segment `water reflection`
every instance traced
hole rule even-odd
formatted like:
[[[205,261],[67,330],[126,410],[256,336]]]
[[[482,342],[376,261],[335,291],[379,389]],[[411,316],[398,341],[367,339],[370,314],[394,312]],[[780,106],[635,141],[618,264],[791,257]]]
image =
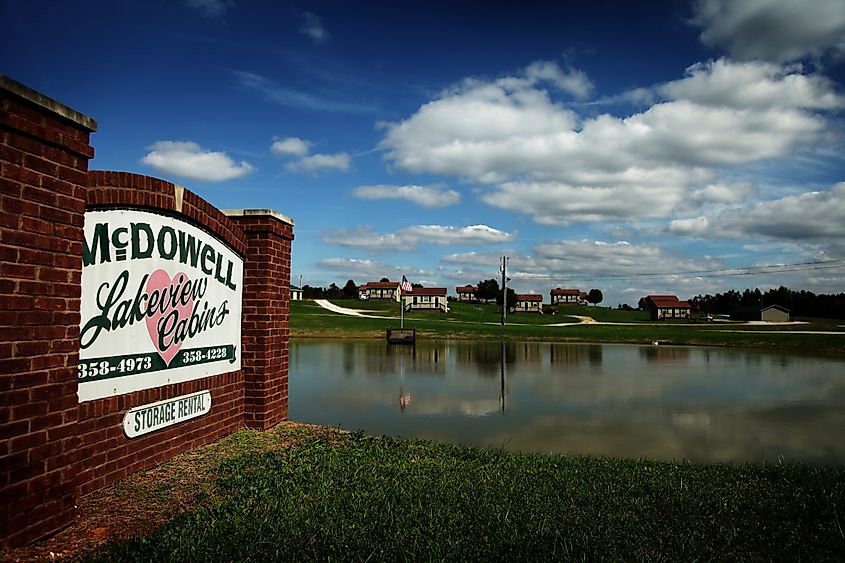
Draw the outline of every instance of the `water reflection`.
[[[677,364],[683,364],[688,363],[690,356],[690,349],[685,347],[655,346],[643,346],[639,347],[640,356],[649,362],[671,362]]]
[[[845,464],[845,446],[839,438],[845,429],[845,361],[711,348],[544,343],[422,341],[415,346],[390,346],[378,341],[293,341],[290,359],[290,419],[364,430],[368,433],[419,437],[526,451],[701,461],[774,461],[781,458],[823,463]]]
[[[603,356],[603,349],[601,345],[590,344],[574,346],[555,344],[548,345],[549,360],[551,364],[566,364],[579,365],[588,362],[591,364],[601,364]]]

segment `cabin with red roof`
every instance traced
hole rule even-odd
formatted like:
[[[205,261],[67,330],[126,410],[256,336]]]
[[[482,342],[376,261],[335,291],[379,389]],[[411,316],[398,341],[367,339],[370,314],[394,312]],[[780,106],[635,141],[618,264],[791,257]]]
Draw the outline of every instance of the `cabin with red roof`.
[[[516,302],[514,306],[514,312],[525,312],[542,313],[542,307],[543,297],[539,294],[515,294],[516,298]]]
[[[686,301],[680,301],[676,295],[649,295],[640,300],[640,305],[650,311],[652,320],[681,319],[690,319],[691,305]]]
[[[358,287],[360,300],[381,299],[400,301],[399,293],[400,282],[369,282]]]
[[[588,302],[587,299],[588,295],[579,289],[568,289],[556,288],[551,290],[551,305],[566,304],[574,304],[586,306]]]
[[[402,297],[403,306],[406,311],[434,311],[449,312],[447,297],[447,288],[425,288],[415,287],[409,292],[403,292]]]
[[[476,295],[478,288],[475,286],[469,285],[464,286],[460,286],[456,287],[456,300],[460,302],[473,302],[477,301]]]

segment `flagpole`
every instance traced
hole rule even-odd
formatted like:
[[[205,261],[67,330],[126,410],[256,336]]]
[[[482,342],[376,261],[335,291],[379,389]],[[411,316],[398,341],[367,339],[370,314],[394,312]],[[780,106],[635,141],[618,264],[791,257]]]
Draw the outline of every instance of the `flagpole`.
[[[403,274],[398,290],[400,298],[400,328],[404,330],[404,291],[413,292],[413,289],[411,284]]]

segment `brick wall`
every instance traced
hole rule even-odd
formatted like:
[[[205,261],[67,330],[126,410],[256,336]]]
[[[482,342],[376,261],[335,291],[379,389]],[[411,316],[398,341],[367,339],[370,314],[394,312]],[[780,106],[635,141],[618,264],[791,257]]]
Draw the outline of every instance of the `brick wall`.
[[[0,273],[0,526],[0,546],[22,544],[67,524],[73,516],[79,455],[76,364],[78,359],[81,260],[88,160],[94,156],[88,137],[96,128],[96,122],[0,75]]]
[[[294,222],[272,211],[240,211],[230,218],[192,192],[169,182],[131,173],[86,170],[93,152],[88,139],[97,126],[95,121],[0,75],[0,348],[0,549],[21,545],[62,528],[73,519],[75,498],[182,452],[213,441],[247,424],[264,430],[287,418],[287,382],[290,254]],[[244,258],[241,370],[80,403],[77,396],[83,227],[85,210],[113,206],[130,207],[174,213],[214,234]],[[130,408],[204,390],[212,392],[212,407],[206,415],[131,439],[125,435],[121,421]]]
[[[244,269],[243,318],[242,328],[244,347],[242,368],[245,376],[245,404],[244,421],[250,428],[267,429],[288,418],[288,356],[290,297],[290,261],[293,224],[290,219],[269,210],[226,211],[229,217],[243,229],[248,239],[247,258]]]
[[[243,372],[238,371],[81,403],[79,411],[80,460],[78,482],[79,494],[86,494],[134,472],[154,466],[177,454],[211,442],[242,427],[244,423],[244,389]],[[242,230],[217,209],[195,194],[170,182],[146,176],[123,172],[91,171],[88,175],[88,208],[127,206],[178,213],[219,237],[242,256],[246,253],[246,238]],[[130,408],[209,389],[213,398],[211,412],[198,418],[131,439],[125,435],[122,424],[123,417]]]

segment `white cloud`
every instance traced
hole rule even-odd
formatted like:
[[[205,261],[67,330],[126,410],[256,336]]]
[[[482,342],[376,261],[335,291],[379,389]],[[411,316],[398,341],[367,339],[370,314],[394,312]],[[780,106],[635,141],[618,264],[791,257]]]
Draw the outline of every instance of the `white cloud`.
[[[575,273],[580,275],[609,276],[633,276],[665,272],[698,271],[712,267],[718,262],[708,258],[690,259],[668,251],[661,246],[645,244],[634,244],[624,241],[610,243],[601,241],[581,240],[562,240],[538,245],[534,249],[534,258],[539,268],[560,275]]]
[[[326,170],[333,170],[344,171],[349,169],[351,158],[349,154],[344,152],[333,154],[316,154],[302,157],[296,161],[285,164],[288,170],[300,172],[314,172]]]
[[[297,156],[299,157],[307,155],[310,150],[312,143],[308,141],[295,137],[291,137],[275,140],[271,146],[271,152],[280,156]]]
[[[347,279],[355,279],[360,284],[369,281],[376,281],[384,277],[397,281],[401,280],[401,275],[406,275],[410,280],[415,281],[432,276],[432,273],[426,270],[407,266],[390,265],[365,259],[335,258],[329,258],[318,261],[317,266],[335,272]]]
[[[302,21],[299,32],[311,38],[316,43],[322,43],[329,39],[330,35],[323,25],[321,19],[315,14],[308,12],[302,12]]]
[[[701,187],[694,190],[690,193],[689,198],[695,207],[705,204],[736,204],[744,201],[757,194],[759,190],[755,185],[749,182],[736,182],[727,184],[721,183],[713,184]]]
[[[462,253],[458,253],[445,256],[442,259],[443,262],[456,264],[471,265],[475,266],[496,264],[501,259],[501,254],[497,252],[480,253],[472,251],[474,252]]]
[[[612,122],[610,127],[595,133],[596,138],[586,137],[585,142],[598,141],[610,132],[610,140],[630,158],[646,158],[651,162],[667,165],[673,162],[683,166],[700,166],[715,167],[745,164],[786,154],[796,147],[817,139],[824,127],[824,121],[817,116],[796,110],[783,110],[771,109],[754,111],[724,107],[708,107],[684,100],[656,104],[645,112],[618,122]]]
[[[724,212],[719,215],[717,225],[723,233],[737,236],[759,236],[809,242],[834,242],[838,247],[845,238],[845,181],[835,185],[828,191],[806,193],[753,204]]]
[[[490,205],[531,216],[539,224],[563,226],[573,222],[619,221],[629,219],[644,219],[664,216],[680,203],[683,190],[670,184],[649,187],[631,186],[607,188],[603,187],[575,186],[554,182],[507,182],[498,185],[493,189],[482,195],[481,199]]]
[[[626,118],[606,114],[581,121],[575,113],[552,98],[533,75],[553,76],[546,63],[535,63],[523,74],[487,82],[476,79],[467,80],[420,107],[413,115],[398,123],[388,124],[380,146],[386,150],[385,158],[408,172],[450,175],[482,184],[480,198],[488,204],[530,215],[538,223],[561,225],[574,221],[620,221],[668,216],[677,209],[712,203],[731,203],[752,193],[742,187],[731,193],[710,187],[725,169],[791,155],[795,150],[812,151],[825,137],[827,122],[819,111],[843,107],[832,82],[820,76],[802,74],[801,67],[779,67],[764,63],[734,63],[722,60],[689,68],[686,78],[652,88],[653,97],[668,98]]]
[[[783,66],[757,61],[743,63],[720,59],[704,63],[697,63],[687,69],[685,78],[658,86],[657,91],[666,98],[672,100],[685,100],[708,106],[725,106],[741,109],[832,109],[844,107],[845,99],[836,93],[834,82],[823,76],[802,74],[800,66]]]
[[[227,0],[185,0],[186,5],[196,10],[205,17],[211,19],[220,18],[225,15],[226,12],[233,3]]]
[[[555,63],[548,61],[537,61],[528,66],[525,71],[525,74],[530,80],[538,82],[545,81],[550,82],[563,91],[567,92],[579,99],[583,99],[587,98],[591,95],[594,88],[592,83],[584,72],[576,69],[570,69],[567,71],[562,71]]]
[[[670,222],[668,229],[670,233],[688,236],[702,236],[709,233],[710,223],[706,216],[683,219],[677,219]]]
[[[586,279],[606,277],[649,275],[657,272],[699,270],[712,267],[719,263],[710,258],[690,259],[668,251],[661,246],[645,244],[633,244],[626,241],[609,242],[585,240],[561,240],[542,243],[533,247],[531,256],[508,251],[509,261],[508,275],[517,280],[546,280],[550,286],[568,279]],[[443,263],[473,266],[495,265],[502,255],[498,253],[483,253],[472,252],[448,255],[442,258]]]
[[[490,244],[512,241],[516,236],[485,225],[475,225],[464,227],[433,225],[418,225],[400,229],[394,233],[382,234],[374,233],[370,226],[360,226],[350,230],[342,229],[327,230],[323,238],[324,242],[341,246],[362,248],[373,251],[396,250],[413,251],[420,245],[428,244],[445,245]]]
[[[742,249],[751,253],[776,254],[787,256],[818,257],[845,256],[845,182],[832,186],[830,190],[810,192],[727,208],[723,205],[713,209],[711,213],[695,217],[675,219],[668,224],[664,232],[683,236],[736,239],[750,241],[742,245]],[[806,285],[808,278],[804,276],[795,283]]]
[[[394,233],[384,234],[375,233],[370,226],[359,226],[352,229],[329,229],[323,235],[323,241],[327,244],[332,244],[347,247],[359,248],[374,251],[409,250],[409,241],[405,240],[399,235]]]
[[[463,227],[458,227],[434,225],[421,225],[404,228],[399,231],[402,237],[411,240],[415,240],[419,243],[428,243],[444,245],[465,244],[490,244],[506,242],[514,239],[515,235],[484,225],[474,225]]]
[[[699,0],[695,5],[694,23],[702,28],[701,39],[705,44],[724,48],[736,58],[744,60],[760,59],[776,62],[792,61],[811,55],[818,56],[831,47],[841,52],[845,43],[845,0]]]
[[[424,207],[445,207],[459,203],[461,199],[459,192],[448,189],[441,184],[427,186],[411,185],[400,186],[390,185],[378,185],[360,186],[352,189],[352,194],[357,198],[370,200],[391,199],[404,199]]]
[[[170,141],[159,141],[148,147],[149,153],[143,157],[142,162],[164,173],[205,181],[222,181],[240,177],[252,171],[253,167],[248,163],[244,161],[237,163],[223,152],[217,152],[206,150],[196,143],[192,142]]]
[[[413,172],[427,172],[479,178],[492,174],[506,174],[522,171],[533,161],[542,161],[554,146],[567,140],[576,124],[576,117],[573,112],[552,102],[545,91],[522,87],[515,89],[469,79],[456,89],[420,107],[416,114],[401,123],[387,124],[387,134],[380,146],[388,150],[387,158],[395,162],[398,167]]]
[[[349,169],[351,162],[351,157],[346,151],[333,154],[309,154],[312,142],[296,137],[276,139],[272,144],[270,149],[272,153],[282,157],[295,157],[285,164],[286,169],[293,172],[317,172],[329,170],[344,171]]]

